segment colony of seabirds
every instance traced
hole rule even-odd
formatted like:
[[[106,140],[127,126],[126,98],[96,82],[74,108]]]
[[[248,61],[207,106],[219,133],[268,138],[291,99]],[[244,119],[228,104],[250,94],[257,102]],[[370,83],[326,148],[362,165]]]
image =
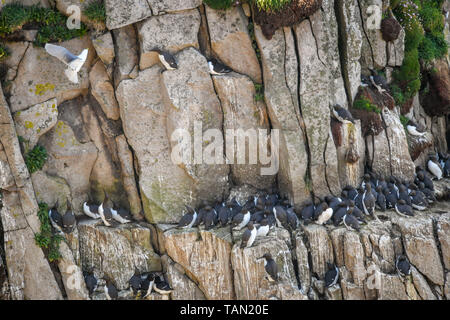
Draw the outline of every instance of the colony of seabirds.
[[[257,238],[267,236],[274,227],[280,227],[292,231],[298,228],[301,220],[305,226],[311,223],[322,225],[344,226],[350,230],[359,231],[362,225],[369,219],[379,220],[375,212],[393,209],[400,215],[406,217],[414,216],[414,210],[426,210],[435,200],[433,179],[439,179],[450,176],[450,155],[437,153],[430,156],[427,165],[428,173],[422,166],[417,166],[414,181],[402,181],[392,176],[386,180],[370,172],[366,173],[360,186],[356,189],[347,185],[338,197],[329,195],[323,198],[316,198],[307,202],[299,212],[292,207],[289,200],[282,198],[274,192],[261,196],[250,196],[245,203],[240,203],[234,198],[228,203],[222,202],[213,206],[205,205],[197,211],[187,205],[187,212],[178,223],[178,228],[204,227],[205,231],[216,227],[229,227],[233,230],[245,230],[242,235],[240,247],[244,249],[252,246]],[[105,199],[100,205],[84,202],[82,211],[92,219],[101,219],[104,225],[108,227],[131,222],[133,218],[128,211],[122,208],[117,208],[105,192]],[[146,298],[153,290],[162,295],[169,295],[173,290],[163,276],[148,272],[140,273],[137,269],[129,281],[130,289],[136,297]],[[77,73],[86,59],[87,49],[79,56],[72,55],[66,48],[48,44],[45,50],[69,66],[66,74],[71,81],[77,81]],[[58,233],[70,233],[75,228],[76,222],[75,216],[69,206],[67,211],[63,216],[57,212],[57,204],[48,212],[51,223]],[[361,76],[362,87],[373,85],[381,94],[389,89],[386,79],[371,69],[371,77]],[[279,281],[278,268],[270,253],[266,253],[259,259],[263,259],[268,281],[273,282]],[[345,124],[355,122],[349,111],[336,104],[330,109],[335,119]],[[166,70],[174,70],[178,68],[175,58],[169,53],[154,49]],[[339,269],[333,263],[328,263],[328,270],[325,275],[325,286],[330,287],[337,283],[339,276]],[[209,72],[214,75],[222,75],[233,71],[213,58],[208,61]],[[410,264],[406,256],[400,255],[396,260],[396,268],[399,275],[406,276],[410,274]],[[110,278],[105,276],[104,292],[108,300],[118,299],[118,291]],[[98,280],[92,272],[84,272],[85,281],[90,295],[97,289]],[[426,132],[421,132],[411,119],[406,127],[409,134],[415,136],[423,136]]]

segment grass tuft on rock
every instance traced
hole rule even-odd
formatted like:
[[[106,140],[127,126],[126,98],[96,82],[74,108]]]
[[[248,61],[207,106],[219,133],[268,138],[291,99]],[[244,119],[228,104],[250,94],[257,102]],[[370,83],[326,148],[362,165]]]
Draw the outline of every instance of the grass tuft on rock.
[[[378,114],[382,113],[381,112],[380,108],[373,104],[368,99],[364,97],[360,97],[360,98],[354,101],[353,108],[355,109],[364,110],[370,112],[374,112]]]
[[[47,159],[47,152],[45,148],[37,144],[34,148],[25,155],[25,162],[30,174],[31,174],[39,170],[41,170],[44,164]]]
[[[234,1],[232,0],[204,0],[203,2],[213,9],[220,10],[222,10],[227,9],[231,7]]]
[[[83,24],[81,24],[80,29],[68,29],[66,23],[67,19],[68,18],[55,9],[43,8],[36,5],[34,6],[26,6],[15,3],[13,4],[9,4],[4,6],[0,13],[0,37],[5,37],[14,32],[19,30],[26,25],[30,25],[39,30],[35,41],[35,45],[42,46],[48,42],[59,42],[68,40],[85,35],[87,31],[87,27]]]
[[[97,23],[105,23],[106,21],[106,14],[105,7],[103,1],[96,1],[91,3],[83,10],[83,14],[90,20]]]
[[[39,208],[37,214],[41,224],[39,233],[35,234],[35,244],[42,248],[46,250],[47,256],[50,262],[56,261],[62,257],[59,251],[59,246],[60,242],[64,239],[61,235],[53,235],[51,228],[50,219],[48,215],[48,205],[45,203],[39,203]]]

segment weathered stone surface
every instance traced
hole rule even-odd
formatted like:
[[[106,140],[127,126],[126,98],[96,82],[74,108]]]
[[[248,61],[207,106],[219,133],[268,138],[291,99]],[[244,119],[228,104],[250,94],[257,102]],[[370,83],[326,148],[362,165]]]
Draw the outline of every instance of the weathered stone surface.
[[[78,74],[78,84],[72,83],[66,76],[64,72],[67,66],[56,58],[48,54],[43,48],[31,46],[28,48],[18,68],[16,77],[11,85],[11,90],[10,107],[12,112],[21,111],[29,107],[56,97],[58,106],[65,100],[72,99],[84,92],[89,88],[88,70],[94,56],[94,50],[91,44],[89,37],[85,36],[81,38],[77,38],[58,44],[63,46],[75,54],[79,54],[83,49],[88,48],[89,52],[88,57],[86,61]]]
[[[288,245],[290,242],[290,236],[286,229],[277,229],[271,232],[268,236],[257,239],[251,248],[240,249],[240,241],[236,242],[231,253],[231,261],[234,272],[234,288],[237,300],[257,300],[274,299],[279,300],[294,299],[298,300],[303,299],[308,299],[299,290],[293,267],[291,252]],[[256,260],[261,257],[266,253],[270,253],[278,266],[279,274],[279,281],[275,284],[270,284],[266,278],[267,274],[264,268],[264,259]]]
[[[202,0],[172,0],[168,1],[156,0],[147,0],[150,6],[154,15],[161,14],[178,11],[182,11],[192,9],[197,7],[202,4]]]
[[[382,273],[381,276],[381,288],[379,291],[379,300],[410,300],[406,292],[405,287],[401,279],[398,275],[389,275]]]
[[[450,272],[447,272],[446,279],[446,281],[444,289],[444,293],[447,300],[449,300],[450,298]]]
[[[26,151],[34,148],[40,136],[44,135],[47,132],[56,124],[58,116],[57,102],[55,98],[31,107],[25,110],[16,112],[13,116],[18,136],[22,136],[25,140]]]
[[[113,31],[113,36],[116,44],[115,49],[115,54],[114,83],[115,88],[117,88],[118,84],[124,79],[136,78],[138,75],[138,43],[136,34],[135,30],[133,26],[127,26],[114,30]]]
[[[180,143],[189,143],[189,150],[183,154],[179,151],[172,155],[172,159],[187,160],[179,164],[193,181],[195,187],[193,191],[194,200],[221,201],[227,194],[229,186],[228,181],[229,166],[225,164],[223,152],[223,129],[223,114],[209,73],[206,59],[194,48],[188,48],[177,54],[178,69],[170,72],[163,72],[162,77],[164,103],[167,113],[167,135],[171,137],[171,148],[181,149]],[[179,141],[181,137],[175,137],[174,132],[179,135],[178,129],[186,130],[183,138],[188,141]],[[210,129],[211,136],[202,135]],[[199,159],[200,150],[203,154],[203,158]],[[181,158],[185,155],[191,159]],[[214,137],[214,143],[210,142]]]
[[[310,267],[312,272],[314,272],[318,275],[320,279],[324,279],[325,274],[328,268],[327,262],[331,263],[334,261],[334,257],[333,248],[331,240],[328,235],[327,230],[325,227],[317,225],[309,225],[304,227],[304,231],[308,242],[311,255],[311,261],[312,265]]]
[[[344,253],[344,258],[345,266],[349,273],[352,284],[353,283],[359,287],[363,287],[364,282],[366,278],[366,271],[364,263],[364,252],[363,247],[360,242],[358,234],[354,232],[346,232],[343,237]]]
[[[299,96],[302,116],[305,122],[310,156],[310,170],[312,185],[315,195],[322,197],[330,193],[337,194],[340,192],[340,188],[337,164],[336,148],[334,144],[330,129],[329,86],[330,72],[328,67],[318,54],[318,51],[316,39],[319,35],[314,34],[309,21],[305,20],[294,28],[298,39],[302,40],[297,42],[300,68],[300,75],[299,79],[300,83]]]
[[[56,7],[60,12],[69,17],[73,19],[74,18],[70,16],[74,13],[73,5],[80,9],[80,20],[89,26],[93,27],[97,30],[105,30],[105,23],[103,22],[90,20],[84,13],[84,10],[91,4],[98,0],[54,0]]]
[[[18,66],[24,55],[30,45],[28,42],[23,41],[21,42],[5,42],[4,45],[10,54],[7,58],[3,58],[2,63],[7,67],[6,76],[6,80],[11,81],[16,77],[17,71]],[[0,6],[1,8],[1,3]]]
[[[75,214],[81,214],[82,203],[87,200],[87,195],[90,191],[90,185],[89,180],[93,166],[97,158],[97,149],[93,142],[80,143],[75,136],[74,132],[69,124],[64,121],[59,120],[56,125],[45,135],[40,139],[40,143],[46,148],[48,156],[47,161],[43,169],[47,174],[65,179],[71,190],[71,202]]]
[[[430,288],[425,278],[419,273],[415,267],[411,267],[412,281],[413,279],[414,286],[416,290],[420,296],[423,300],[435,300],[437,299]]]
[[[70,188],[66,181],[62,178],[55,176],[49,175],[42,171],[37,171],[31,175],[33,186],[35,192],[36,198],[38,202],[43,202],[47,204],[51,207],[58,201],[60,206],[65,207],[67,201],[71,200]]]
[[[224,117],[223,128],[227,134],[227,130],[242,130],[243,134],[238,137],[244,136],[244,132],[259,134],[259,130],[264,130],[264,134],[270,129],[266,109],[264,103],[258,103],[254,101],[255,89],[253,82],[246,76],[233,73],[226,76],[212,76],[214,85],[221,103]],[[247,184],[259,189],[268,189],[274,181],[275,175],[263,175],[261,168],[262,167],[261,158],[258,154],[258,144],[265,145],[266,151],[271,140],[266,141],[258,141],[249,142],[247,150],[251,147],[255,147],[254,152],[246,155],[243,159],[245,164],[239,164],[238,154],[234,153],[234,160],[231,169],[233,180],[237,185]],[[225,149],[226,155],[231,154],[232,150],[237,150],[247,144],[238,141],[243,141],[238,138],[232,143],[230,149],[226,144]],[[227,163],[232,160],[227,156]],[[267,168],[270,164],[263,166]]]
[[[163,269],[167,277],[170,284],[174,290],[171,294],[171,300],[205,300],[205,296],[202,292],[193,281],[188,278],[182,266],[176,263],[166,255],[161,257]]]
[[[442,215],[437,219],[436,226],[438,237],[440,243],[440,247],[445,268],[450,270],[450,212]]]
[[[129,148],[125,135],[121,135],[117,136],[115,140],[117,145],[118,155],[120,161],[121,167],[122,182],[127,195],[128,200],[130,204],[130,210],[133,216],[137,220],[143,220],[141,202],[136,184],[133,162],[133,156]]]
[[[149,3],[145,0],[105,0],[106,20],[106,25],[109,30],[115,29],[129,25],[142,20],[152,15],[152,12]]]
[[[47,0],[22,0],[19,2],[23,5],[29,6],[32,5],[39,5],[46,8],[50,7],[49,1]],[[15,0],[4,0],[0,2],[0,9],[4,6],[9,4],[16,3],[18,2]]]
[[[188,47],[199,47],[198,40],[198,33],[200,25],[200,15],[198,10],[189,10],[184,12],[169,14],[161,16],[154,16],[138,24],[137,28],[139,36],[141,52],[139,65],[141,70],[148,68],[159,62],[158,54],[152,50],[156,48],[162,50],[169,52],[173,54]]]
[[[301,290],[305,293],[309,292],[311,283],[311,279],[309,262],[308,255],[308,250],[303,239],[303,236],[298,232],[295,237],[295,245],[296,243],[295,252],[297,261],[298,269],[298,275],[299,277]]]
[[[166,113],[162,98],[162,87],[160,83],[160,74],[161,70],[159,66],[155,66],[147,70],[140,72],[139,77],[133,80],[124,80],[118,87],[117,92],[124,132],[130,146],[134,150],[138,165],[136,169],[139,177],[139,184],[145,216],[151,222],[177,222],[185,209],[183,205],[191,203],[192,190],[195,188],[193,182],[183,170],[172,162],[170,152],[170,144],[166,129],[162,124],[166,123]]]
[[[78,226],[81,260],[84,268],[95,270],[102,277],[105,275],[114,280],[119,290],[128,288],[128,281],[134,273],[136,266],[141,272],[152,271],[162,271],[160,258],[154,251],[151,245],[150,236],[150,230],[135,224],[129,224],[123,225],[113,228],[102,226],[97,220],[86,220],[79,223]]]
[[[243,11],[240,7],[233,7],[227,10],[218,10],[212,9],[205,5],[212,50],[217,55],[220,60],[235,71],[247,75],[255,82],[261,83],[261,72],[258,60],[254,51],[249,33],[247,28],[248,20]]]
[[[293,37],[287,38],[291,41],[285,42],[285,34],[284,30],[277,30],[271,41],[265,38],[259,26],[255,26],[255,35],[261,52],[265,89],[264,93],[272,128],[280,130],[279,135],[279,164],[278,183],[281,193],[289,196],[290,200],[298,207],[310,196],[304,179],[307,171],[307,156],[302,129],[304,127],[298,106],[297,89],[293,92],[291,88],[297,88],[298,70]],[[287,48],[291,50],[286,54]]]
[[[407,219],[399,217],[396,223],[400,228],[406,253],[410,262],[425,276],[432,282],[439,285],[444,285],[444,274],[437,246],[435,242],[433,231],[432,220],[429,218],[413,218]]]
[[[164,248],[170,257],[184,268],[189,278],[196,282],[207,299],[222,300],[228,300],[236,298],[233,288],[233,275],[231,267],[231,251],[232,247],[231,236],[229,232],[229,227],[210,231],[182,230],[171,229],[166,231],[162,234]]]
[[[405,32],[403,28],[402,28],[399,35],[398,39],[392,42],[387,42],[388,65],[393,67],[400,66],[402,65],[404,57],[404,46]]]
[[[113,67],[112,65],[114,61],[115,55],[114,44],[111,32],[107,32],[92,39],[92,43],[98,56],[104,64],[107,69],[108,73],[111,79],[111,72]]]
[[[118,120],[120,116],[119,106],[115,97],[114,89],[106,70],[104,64],[100,61],[98,61],[91,70],[89,74],[89,78],[91,85],[91,94],[95,97],[97,101],[108,118],[114,120]]]

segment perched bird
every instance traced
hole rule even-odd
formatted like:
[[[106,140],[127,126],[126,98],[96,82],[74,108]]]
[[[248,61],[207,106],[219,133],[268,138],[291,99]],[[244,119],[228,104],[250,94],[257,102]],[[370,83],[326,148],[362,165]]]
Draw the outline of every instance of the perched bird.
[[[399,200],[404,200],[406,204],[411,205],[411,199],[408,193],[407,189],[404,185],[400,185],[399,188]]]
[[[394,208],[397,203],[398,200],[397,193],[394,189],[393,186],[390,186],[384,190],[384,192],[386,200],[386,207],[389,208]]]
[[[301,216],[304,221],[305,225],[309,223],[313,218],[314,213],[315,209],[313,202],[310,200],[308,200],[305,205],[305,206],[301,211]]]
[[[419,131],[417,124],[411,120],[409,120],[406,126],[406,128],[409,134],[413,136],[423,136],[427,133]]]
[[[263,219],[261,222],[261,223],[257,228],[257,237],[265,237],[269,233],[270,227],[267,219]]]
[[[268,275],[267,278],[269,282],[274,282],[278,281],[278,267],[276,263],[273,259],[271,254],[269,253],[265,253],[260,259],[265,259],[264,262],[264,268]]]
[[[267,214],[266,215],[266,210],[262,211],[258,211],[251,214],[250,222],[251,221],[255,223],[259,223],[264,219],[266,218]],[[270,214],[270,211],[269,212]]]
[[[218,218],[216,210],[210,206],[206,206],[205,209],[204,220],[205,230],[209,230],[213,228],[216,224],[218,220]]]
[[[66,233],[71,233],[75,227],[76,223],[75,215],[71,209],[71,206],[69,201],[67,201],[67,205],[68,207],[66,212],[62,218],[63,227],[63,231]]]
[[[130,213],[130,212],[123,208],[120,208],[116,210],[112,210],[112,215],[113,219],[123,224],[128,223],[132,221],[132,217]]]
[[[353,217],[353,208],[349,208],[343,218],[344,225],[345,225],[348,230],[354,230],[359,231],[360,229],[360,223],[354,215]]]
[[[316,222],[317,224],[322,225],[328,222],[328,220],[330,220],[333,215],[333,208],[327,206],[329,205],[325,202],[323,204],[322,202],[322,207],[323,211],[318,215]],[[337,208],[339,204],[340,203],[338,203]],[[317,210],[316,211],[317,213]]]
[[[154,282],[155,281],[155,277],[153,273],[146,273],[142,275],[141,276],[141,284],[140,288],[141,292],[141,296],[143,299],[150,295],[152,291]]]
[[[153,285],[153,289],[158,293],[162,295],[167,295],[169,294],[174,290],[170,287],[169,283],[164,280],[161,280],[160,277],[156,277],[154,282]]]
[[[106,283],[104,287],[104,290],[107,300],[114,300],[118,299],[118,292],[116,288],[112,282],[109,278],[106,278]]]
[[[366,186],[366,190],[363,195],[362,200],[363,207],[363,211],[366,215],[375,216],[375,206],[376,200],[372,193],[371,184],[367,184]]]
[[[164,66],[167,70],[174,70],[178,68],[178,66],[174,57],[174,56],[169,53],[155,48],[155,49],[151,50],[154,51],[158,53],[158,57],[160,61]]]
[[[57,210],[58,205],[58,201],[57,200],[53,208],[48,211],[48,213],[51,224],[55,230],[56,230],[60,233],[63,233],[62,229],[63,227],[63,219],[62,217]]]
[[[370,78],[361,73],[361,82],[360,86],[364,87],[368,87],[371,83]]]
[[[352,211],[352,215],[360,221],[360,222],[365,223],[366,223],[365,216],[361,209],[360,210],[357,206],[356,208],[354,201],[350,200],[348,203],[348,209],[352,208],[350,209],[354,210]]]
[[[223,206],[219,209],[218,214],[218,219],[221,226],[224,227],[230,222],[232,210],[231,204],[230,204]]]
[[[401,200],[399,200],[395,206],[395,209],[398,214],[406,217],[409,216],[414,216],[413,212],[412,207],[407,204],[406,203],[402,198]]]
[[[426,185],[422,182],[420,182],[419,185],[419,189],[425,196],[427,200],[430,204],[436,201],[436,197],[435,196],[434,191],[433,191],[428,188],[424,186]]]
[[[101,218],[105,226],[111,226],[111,224],[113,220],[113,215],[112,211],[113,211],[112,205],[107,193],[105,191],[105,197],[103,201],[100,205],[98,210]]]
[[[359,187],[358,190],[357,196],[354,198],[355,206],[359,208],[360,210],[364,211],[363,203],[363,199],[365,191],[362,187]]]
[[[130,288],[135,296],[137,294],[141,288],[142,279],[137,269],[135,269],[135,271],[134,275],[130,278],[129,282]]]
[[[325,200],[327,203],[329,208],[331,208],[334,212],[337,208],[339,203],[342,202],[342,199],[337,197],[326,196],[325,199]]]
[[[450,157],[447,153],[446,155],[443,155],[442,159],[442,163],[441,167],[443,168],[443,173],[444,177],[450,177]]]
[[[371,82],[373,86],[377,89],[380,94],[389,90],[389,86],[385,77],[382,76],[377,74],[374,69],[370,69],[371,74],[370,79]]]
[[[98,281],[94,274],[84,271],[83,274],[86,285],[86,289],[87,288],[90,295],[97,289],[98,285]]]
[[[325,286],[328,288],[335,285],[337,282],[339,278],[339,270],[335,264],[331,263],[328,262],[328,270],[325,275]]]
[[[241,241],[241,248],[247,248],[252,246],[254,241],[255,240],[257,235],[257,231],[253,224],[253,222],[249,222],[247,225],[247,230],[243,233]]]
[[[440,165],[436,156],[435,155],[431,155],[429,158],[427,165],[429,171],[439,180],[442,178],[443,174],[442,169]]]
[[[191,228],[194,224],[197,218],[197,212],[189,206],[185,205],[187,206],[185,206],[188,212],[181,218],[177,226],[177,228]]]
[[[347,186],[343,189],[347,191],[347,198],[351,200],[355,200],[358,194],[359,188],[357,191],[354,187],[350,186]]]
[[[212,59],[208,61],[208,65],[210,74],[215,75],[224,75],[231,72],[232,71],[230,68],[219,62],[214,58],[212,58]]]
[[[387,182],[386,182],[384,177],[380,177],[378,180],[377,184],[377,188],[379,186],[381,186],[381,190],[383,190],[387,188]]]
[[[333,217],[334,226],[339,226],[342,222],[343,219],[347,212],[347,204],[344,202],[343,202],[339,204],[338,209],[333,215],[332,219]]]
[[[242,212],[233,217],[232,221],[232,225],[233,229],[238,230],[240,230],[246,226],[250,220],[251,215],[249,210],[245,210],[245,213],[242,213]],[[244,207],[243,210],[244,212]]]
[[[273,213],[275,217],[277,224],[278,227],[283,227],[287,229],[287,215],[286,211],[282,206],[278,205],[273,208]]]
[[[78,83],[78,77],[77,75],[87,58],[88,53],[88,49],[84,49],[81,54],[77,56],[73,54],[67,49],[61,46],[51,44],[47,43],[45,46],[45,50],[51,55],[55,57],[67,65],[69,67],[65,70],[65,74],[70,81],[74,83]]]
[[[355,123],[352,115],[348,110],[344,108],[339,105],[334,105],[332,108],[332,113],[337,120],[342,123],[347,124],[353,124]]]
[[[410,263],[405,255],[401,255],[397,257],[396,262],[396,269],[399,276],[404,277],[411,274],[411,268]]]
[[[378,185],[376,189],[377,189],[377,197],[376,204],[378,208],[379,209],[383,212],[386,211],[386,198],[381,185]]]
[[[206,213],[206,208],[205,210],[206,205],[198,211],[198,213],[195,211],[193,210],[195,209],[189,209],[188,212],[190,212],[190,210],[192,210],[192,212],[195,212],[197,213],[196,219],[194,219],[194,222],[192,226],[190,227],[198,227],[202,224],[204,223],[204,217]]]
[[[410,192],[411,200],[411,206],[415,209],[421,211],[426,210],[428,203],[424,194],[420,191],[413,190]]]
[[[84,202],[83,205],[83,211],[85,214],[93,219],[100,219],[100,215],[98,212],[98,210],[99,206],[94,204],[89,204],[88,202]]]
[[[298,226],[299,222],[297,215],[295,213],[293,208],[291,207],[286,210],[287,218],[287,223],[291,230],[295,230]]]
[[[421,182],[422,182],[426,188],[431,189],[429,190],[434,191],[434,184],[433,182],[428,176],[425,172],[426,171],[421,171],[417,173],[417,177],[420,183]]]

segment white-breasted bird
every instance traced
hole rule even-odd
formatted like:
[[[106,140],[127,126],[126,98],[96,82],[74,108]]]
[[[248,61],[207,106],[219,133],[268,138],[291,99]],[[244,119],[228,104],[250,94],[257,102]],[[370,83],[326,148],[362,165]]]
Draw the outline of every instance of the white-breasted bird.
[[[436,156],[435,155],[431,155],[429,158],[427,165],[428,168],[431,173],[439,180],[442,178],[443,172],[443,171],[440,165]]]
[[[78,83],[78,77],[77,75],[87,58],[88,53],[88,49],[84,49],[81,54],[77,56],[72,53],[67,49],[61,46],[51,44],[47,43],[45,46],[45,50],[51,55],[57,58],[69,67],[64,71],[67,77],[70,81],[74,83]]]
[[[208,61],[208,65],[210,74],[215,75],[224,75],[231,72],[232,71],[230,68],[219,62],[214,58],[212,58],[212,59]]]
[[[160,61],[164,66],[167,70],[174,70],[178,68],[178,66],[174,57],[174,56],[169,53],[155,48],[151,51],[155,51],[158,53],[158,57]]]

